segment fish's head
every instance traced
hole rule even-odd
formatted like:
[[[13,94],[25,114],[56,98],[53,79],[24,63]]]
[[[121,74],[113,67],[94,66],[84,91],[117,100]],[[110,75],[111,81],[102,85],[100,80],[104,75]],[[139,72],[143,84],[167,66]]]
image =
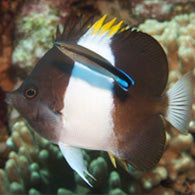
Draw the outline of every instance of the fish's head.
[[[21,86],[21,87],[14,91],[6,94],[6,102],[20,112],[20,113],[37,132],[44,137],[54,142],[54,143],[57,142],[58,138],[58,132],[61,120],[61,115],[53,110],[46,104],[42,101],[41,100],[42,94],[40,93],[40,89],[36,86],[32,84],[32,85],[27,84],[29,85],[26,85],[25,81]]]
[[[6,95],[6,103],[14,107],[24,116],[26,116],[26,118],[32,119],[36,117],[37,115],[37,102],[33,96],[36,96],[35,94],[36,92],[32,89],[24,90],[24,91],[20,88],[16,90],[8,93]],[[31,95],[29,96],[30,98],[28,99],[24,96],[27,94]],[[34,92],[34,95],[33,94]]]
[[[6,102],[15,108],[20,112],[22,116],[26,118],[27,120],[32,121],[36,119],[39,119],[40,108],[42,103],[40,100],[39,88],[37,86],[33,85],[25,85],[25,81],[18,89],[9,93],[7,93],[6,98]]]
[[[64,96],[68,81],[68,76],[70,75],[71,67],[68,63],[66,59],[57,49],[58,48],[53,48],[45,54],[42,58],[36,65],[31,73],[24,81],[20,87],[16,90],[7,94],[6,102],[16,109],[40,135],[55,143],[59,142],[58,141],[59,135],[62,128],[62,116],[60,111],[64,108]]]

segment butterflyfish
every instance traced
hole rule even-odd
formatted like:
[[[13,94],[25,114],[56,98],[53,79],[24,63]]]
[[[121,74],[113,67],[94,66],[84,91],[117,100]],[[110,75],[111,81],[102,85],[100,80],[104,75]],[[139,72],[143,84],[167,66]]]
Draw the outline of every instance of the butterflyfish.
[[[54,41],[54,46],[46,52],[36,65],[31,73],[24,81],[20,87],[16,90],[7,94],[7,102],[17,109],[28,122],[39,134],[53,143],[58,145],[64,157],[72,169],[76,171],[85,181],[88,185],[92,186],[87,179],[86,175],[94,179],[85,166],[81,149],[86,149],[107,151],[115,167],[116,165],[115,159],[118,158],[122,166],[128,169],[126,162],[140,170],[145,170],[150,169],[156,165],[164,152],[166,138],[165,133],[167,121],[175,127],[181,134],[187,134],[191,113],[193,98],[192,76],[191,72],[186,73],[173,87],[167,90],[168,71],[168,62],[164,51],[158,42],[151,36],[136,29],[123,25],[121,21],[117,23],[115,18],[109,22],[105,22],[107,16],[105,15],[94,23],[92,17],[85,21],[81,18],[71,25],[65,23],[63,33],[57,27],[56,37]]]

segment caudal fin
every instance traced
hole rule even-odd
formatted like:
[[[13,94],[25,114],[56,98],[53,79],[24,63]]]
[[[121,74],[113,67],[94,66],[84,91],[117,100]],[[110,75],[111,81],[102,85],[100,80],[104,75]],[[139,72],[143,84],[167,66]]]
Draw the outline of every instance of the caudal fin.
[[[167,91],[168,99],[168,107],[167,112],[165,117],[167,121],[168,121],[178,130],[185,135],[188,131],[188,127],[191,117],[191,112],[193,100],[193,95],[192,76],[192,72],[188,72],[178,81],[176,83],[172,88]]]

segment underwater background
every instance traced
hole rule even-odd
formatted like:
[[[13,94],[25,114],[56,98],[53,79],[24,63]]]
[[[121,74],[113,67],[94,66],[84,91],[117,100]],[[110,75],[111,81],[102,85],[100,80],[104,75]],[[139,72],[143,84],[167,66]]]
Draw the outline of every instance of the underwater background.
[[[195,0],[189,0],[72,0],[0,0],[0,194],[78,194],[107,194],[114,195],[137,194],[195,194],[195,104],[193,104],[192,113],[192,119],[189,125],[189,133],[186,135],[179,134],[173,127],[169,126],[166,130],[167,141],[165,151],[159,163],[154,169],[144,172],[138,171],[129,166],[129,174],[118,164],[115,170],[106,152],[91,151],[83,150],[86,165],[89,171],[98,181],[89,180],[95,188],[90,188],[68,165],[57,147],[38,135],[37,133],[33,132],[24,119],[14,110],[8,107],[4,101],[6,93],[18,87],[33,68],[36,63],[52,45],[52,38],[55,34],[57,24],[63,25],[66,17],[70,16],[75,18],[79,17],[82,13],[87,16],[95,15],[100,16],[106,14],[111,18],[116,17],[131,26],[136,26],[142,31],[148,33],[158,40],[166,52],[169,64],[169,78],[167,88],[174,84],[184,73],[193,70],[193,83],[195,75]]]

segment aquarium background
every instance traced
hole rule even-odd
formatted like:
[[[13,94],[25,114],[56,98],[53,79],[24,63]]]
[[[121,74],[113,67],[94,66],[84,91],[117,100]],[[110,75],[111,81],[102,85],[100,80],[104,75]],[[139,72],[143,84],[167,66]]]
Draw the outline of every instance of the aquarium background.
[[[184,73],[193,70],[193,82],[195,74],[195,0],[189,0],[79,0],[1,0],[0,3],[0,194],[60,194],[108,194],[113,195],[136,194],[195,194],[195,120],[194,116],[195,108],[195,104],[193,104],[192,119],[189,125],[189,133],[185,135],[180,134],[172,127],[168,125],[166,134],[167,140],[165,151],[160,161],[156,167],[150,171],[142,172],[136,170],[129,166],[129,173],[124,170],[118,162],[117,169],[113,167],[108,156],[105,152],[83,150],[85,161],[90,173],[98,180],[96,182],[89,179],[95,188],[90,188],[67,164],[57,146],[54,145],[42,138],[31,129],[23,118],[16,111],[9,107],[4,101],[6,93],[18,87],[25,78],[31,71],[36,63],[52,45],[52,38],[55,34],[57,23],[61,28],[67,16],[76,18],[83,14],[88,17],[93,14],[100,16],[106,14],[111,18],[116,17],[131,26],[139,27],[139,29],[151,35],[160,42],[167,55],[169,64],[169,78],[167,88],[174,84]]]

